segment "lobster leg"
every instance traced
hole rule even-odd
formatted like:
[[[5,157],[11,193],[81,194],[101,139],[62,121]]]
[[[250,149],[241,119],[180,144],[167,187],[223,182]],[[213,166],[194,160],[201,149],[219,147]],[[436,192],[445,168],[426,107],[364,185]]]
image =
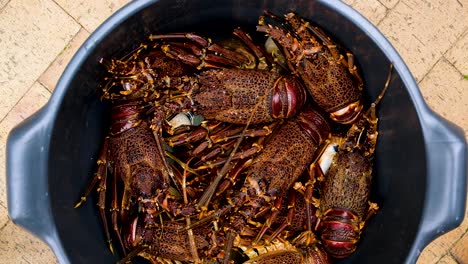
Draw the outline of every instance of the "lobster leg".
[[[306,184],[304,195],[305,202],[306,216],[306,220],[307,230],[298,236],[295,240],[297,243],[299,240],[301,245],[313,245],[316,241],[315,236],[313,232],[318,224],[316,214],[318,206],[318,202],[313,196],[313,189],[317,178],[316,173],[323,174],[317,162],[315,162],[310,166],[309,173],[310,178]],[[313,221],[315,219],[315,225],[314,225]]]
[[[242,133],[241,133],[244,129],[243,127],[234,125],[230,125],[218,131],[207,128],[203,126],[196,129],[190,132],[185,133],[181,133],[170,137],[165,138],[165,140],[169,146],[174,147],[184,145],[190,146],[190,144],[198,142],[203,139],[207,139],[194,148],[194,149],[191,153],[192,156],[198,156],[205,150],[216,146],[216,143],[230,141],[228,140],[239,138]],[[269,125],[259,128],[248,129],[244,132],[244,136],[249,138],[256,137],[262,137],[270,135],[275,127],[277,126],[277,123],[273,123]]]
[[[192,156],[199,156],[200,160],[193,165],[199,169],[198,167],[211,160],[214,159],[220,155],[229,151],[233,148],[235,144],[235,140],[231,140],[223,144],[216,144],[216,146],[210,146],[208,145],[213,143],[210,141],[206,141],[201,143],[198,147],[194,149],[191,153]],[[204,154],[203,151],[209,149],[211,149],[208,153]]]
[[[90,183],[88,185],[83,195],[78,203],[73,208],[78,208],[84,202],[85,202],[87,197],[94,188],[99,181],[99,184],[97,190],[99,194],[98,203],[97,202],[100,217],[102,222],[106,238],[109,245],[110,251],[114,254],[113,246],[106,215],[105,210],[106,191],[107,179],[107,169],[108,141],[108,137],[106,137],[100,150],[97,163],[98,167],[96,172]]]
[[[222,158],[217,160],[213,162],[207,162],[203,165],[197,168],[197,170],[201,170],[206,169],[217,167],[224,164],[228,164],[229,162],[241,159],[243,159],[251,157],[259,153],[263,148],[260,144],[254,143],[251,148],[236,153],[226,158]]]
[[[175,39],[188,39],[194,42],[203,47],[207,47],[211,41],[210,40],[193,33],[172,33],[170,34],[169,34],[150,35],[149,38],[152,41],[156,40]]]
[[[183,45],[190,47],[189,50],[184,49],[178,44],[173,45],[171,44],[162,45],[162,49],[170,58],[178,59],[187,64],[199,68],[217,68],[221,65],[237,67],[242,67],[242,65],[249,63],[249,59],[241,54],[225,48],[215,43],[211,44],[211,40],[192,33],[173,33],[175,34],[157,35],[150,35],[150,40],[165,40],[169,39],[174,40],[190,40],[202,47],[201,50],[196,48],[192,47],[192,44]],[[202,50],[202,48],[213,53],[206,54]]]
[[[175,45],[167,44],[161,47],[167,56],[174,59],[177,59],[188,65],[196,67],[200,69],[203,68],[221,68],[224,66],[231,66],[233,67],[238,66],[239,63],[223,57],[218,55],[210,54],[203,55],[199,57],[192,54],[185,50]],[[221,64],[222,66],[217,66]]]
[[[166,142],[172,147],[196,142],[206,138],[209,144],[207,146],[211,145],[212,143],[216,143],[225,139],[230,136],[240,133],[243,129],[243,127],[232,125],[226,127],[222,127],[218,130],[213,130],[209,128],[211,127],[202,126],[188,133],[181,133],[171,137],[166,138]]]
[[[218,196],[227,191],[229,187],[234,185],[235,184],[238,177],[245,169],[251,165],[253,160],[249,159],[244,161],[239,165],[234,167],[235,168],[228,173],[230,177],[219,184],[218,191],[216,192],[216,196]]]
[[[379,208],[378,204],[374,203],[369,201],[368,204],[368,210],[366,215],[362,221],[360,225],[360,231],[364,227],[370,218],[372,216],[378,212]]]
[[[237,139],[236,144],[233,149],[221,170],[217,175],[200,199],[197,206],[207,208],[210,202],[212,197],[216,190],[221,180],[226,174],[228,171],[230,167],[229,163],[231,162],[241,143],[244,138],[245,132],[248,128],[253,118],[253,112],[252,112],[242,132],[240,137]],[[253,110],[255,111],[258,106],[257,104]]]
[[[363,81],[362,78],[358,72],[357,69],[356,65],[354,63],[354,55],[351,53],[348,52],[346,53],[347,57],[347,63],[349,72],[357,79],[360,88],[361,87],[362,89],[363,85]]]
[[[107,175],[107,164],[108,138],[106,137],[102,146],[101,147],[98,158],[97,163],[98,167],[96,172],[91,180],[88,184],[83,194],[80,198],[80,201],[75,204],[73,208],[79,208],[82,204],[82,203],[86,202],[87,198],[98,182],[102,181],[103,175]]]
[[[112,189],[112,202],[110,212],[111,210],[111,218],[113,230],[118,241],[123,254],[123,255],[127,255],[126,249],[123,243],[118,222],[118,214],[119,210],[118,205],[117,182],[118,182],[117,177],[117,176],[114,172],[112,175],[113,180]],[[104,199],[103,204],[105,200],[106,199]]]
[[[258,244],[263,237],[267,231],[271,226],[276,219],[280,211],[279,211],[281,207],[283,201],[283,197],[280,197],[276,199],[274,205],[270,210],[271,211],[272,211],[271,215],[269,216],[264,224],[261,229],[254,241],[253,244]]]
[[[264,126],[263,128],[248,129],[246,130],[242,133],[232,133],[229,135],[220,135],[216,134],[210,137],[214,143],[217,143],[222,141],[226,141],[231,139],[235,139],[241,137],[241,135],[247,138],[260,137],[264,137],[270,135],[275,127],[276,127],[277,123],[272,123],[272,124],[268,126]],[[241,130],[238,132],[242,132],[242,128]]]
[[[288,196],[288,212],[285,220],[271,235],[271,236],[266,239],[266,244],[268,244],[281,234],[286,228],[290,226],[294,220],[295,215],[296,197],[296,192],[294,189],[290,189]],[[276,218],[279,213],[279,209],[281,205],[275,202],[275,207],[273,208],[273,212],[267,220],[255,240],[256,244],[262,239],[267,230],[276,219]],[[282,199],[278,199],[281,203]]]
[[[271,67],[276,64],[276,63],[271,55],[265,51],[265,49],[259,47],[255,44],[251,38],[246,32],[239,28],[236,28],[233,34],[239,38],[255,55],[258,60],[258,68],[261,69],[266,69]]]
[[[169,146],[173,147],[191,143],[199,141],[207,137],[208,132],[205,128],[201,127],[189,133],[185,133],[176,135],[165,139]]]
[[[276,122],[262,128],[247,129],[242,133],[234,133],[228,134],[216,133],[209,137],[209,143],[216,143],[226,141],[228,142],[220,145],[216,144],[213,148],[204,142],[199,146],[209,147],[214,149],[209,153],[201,157],[199,162],[196,163],[195,166],[199,166],[201,162],[204,162],[213,158],[216,153],[231,151],[235,144],[232,140],[240,138],[242,136],[249,138],[259,137],[258,141],[253,143],[251,148],[244,150],[238,152],[233,155],[232,160],[243,159],[250,157],[260,152],[264,148],[262,147],[263,143],[264,137],[270,135],[279,123]],[[228,158],[222,158],[212,162],[207,162],[202,166],[197,168],[197,170],[201,169],[212,168],[224,164]],[[197,146],[197,152],[193,151],[192,154],[198,153],[200,151]]]

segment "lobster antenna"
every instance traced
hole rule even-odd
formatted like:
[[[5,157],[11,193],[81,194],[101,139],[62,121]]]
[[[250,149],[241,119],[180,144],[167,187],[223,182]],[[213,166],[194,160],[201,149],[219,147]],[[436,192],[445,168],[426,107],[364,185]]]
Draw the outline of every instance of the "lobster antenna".
[[[119,264],[123,264],[127,263],[134,257],[135,257],[142,252],[148,248],[150,246],[145,245],[141,245],[132,251],[122,259],[116,263]]]
[[[221,180],[227,173],[230,166],[229,166],[236,152],[245,136],[245,134],[253,118],[254,114],[258,107],[260,103],[257,103],[254,108],[241,134],[229,156],[221,170],[202,196],[199,201],[197,205],[200,207],[205,207],[207,208],[211,200],[211,199],[215,192]]]
[[[241,134],[234,147],[224,165],[221,170],[202,196],[199,202],[198,201],[198,206],[203,206],[207,208],[215,191],[219,184],[222,178],[226,175],[228,170],[230,166],[229,166],[233,158],[245,135],[245,133],[253,117],[253,111],[248,121]],[[257,107],[258,103],[254,110],[255,111]]]
[[[291,29],[291,25],[288,23],[286,19],[267,10],[264,10],[264,15],[265,15],[271,18],[275,21],[279,23],[284,27],[288,29],[290,34],[295,38],[297,39],[301,39],[300,38],[294,30],[290,30]],[[263,18],[260,19],[259,24],[264,23],[264,17],[262,16]]]
[[[389,85],[391,78],[393,68],[393,64],[391,63],[389,68],[389,72],[384,87],[376,99],[371,105],[371,107],[375,108],[381,100],[385,94],[389,86]]]
[[[198,253],[195,238],[192,229],[189,229],[187,230],[189,243],[190,247],[190,251],[192,255],[192,257],[195,261],[193,262],[198,263],[200,263],[200,259]],[[186,219],[186,224],[188,228],[191,224],[190,217],[187,216]]]

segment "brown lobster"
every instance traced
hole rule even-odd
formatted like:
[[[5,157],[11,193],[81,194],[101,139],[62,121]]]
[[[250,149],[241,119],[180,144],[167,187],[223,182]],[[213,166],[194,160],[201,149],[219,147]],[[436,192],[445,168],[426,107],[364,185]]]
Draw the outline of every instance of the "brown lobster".
[[[208,119],[213,119],[229,123],[246,124],[250,117],[250,124],[255,124],[271,122],[277,119],[289,118],[297,114],[305,103],[307,94],[305,88],[300,80],[293,75],[277,73],[276,63],[266,63],[269,61],[273,62],[268,53],[254,44],[250,37],[240,29],[236,29],[234,33],[241,41],[242,46],[234,51],[192,33],[181,34],[151,35],[150,39],[154,41],[171,41],[161,46],[167,56],[197,68],[205,70],[193,78],[182,77],[178,79],[174,78],[161,84],[161,87],[178,87],[182,86],[186,100],[178,101],[184,110],[191,109]],[[168,102],[174,99],[168,98]],[[176,42],[181,40],[186,42]]]
[[[192,262],[201,260],[206,261],[210,259],[216,259],[217,255],[223,252],[219,246],[224,243],[224,237],[216,234],[211,228],[204,226],[191,230],[193,238],[193,245],[189,233],[183,229],[185,224],[174,221],[166,221],[161,224],[156,224],[148,226],[144,222],[140,222],[137,216],[130,224],[124,235],[127,247],[132,250],[127,256],[119,262],[124,263],[129,260],[138,255],[143,257],[149,260],[153,263],[161,263],[163,259],[174,261]]]
[[[317,111],[309,107],[282,125],[266,144],[264,150],[253,160],[252,164],[247,170],[244,185],[228,199],[228,204],[215,211],[192,226],[196,226],[227,215],[232,211],[228,221],[227,228],[232,232],[227,236],[228,244],[231,244],[229,240],[233,240],[235,236],[235,230],[242,232],[249,229],[247,225],[254,220],[256,216],[274,208],[276,201],[280,203],[295,182],[312,162],[315,156],[315,152],[328,137],[330,132],[329,122]],[[257,240],[266,232],[262,231]],[[210,186],[207,190],[213,190]],[[230,252],[229,246],[226,252]],[[225,262],[229,258],[228,253]],[[266,225],[265,230],[270,227]]]
[[[283,204],[280,208],[275,209],[265,223],[263,227],[268,226],[272,227],[276,226],[276,230],[265,238],[265,243],[259,244],[255,241],[253,247],[252,244],[239,246],[250,259],[244,263],[308,263],[323,264],[332,263],[330,258],[312,232],[312,227],[316,225],[318,220],[315,214],[317,209],[313,204],[311,205],[310,197],[305,197],[304,195],[310,196],[310,194],[304,193],[296,198],[297,192],[296,187],[289,190],[287,207]],[[310,206],[313,209],[310,213],[307,208]],[[259,233],[263,232],[264,228]]]
[[[105,139],[99,159],[97,173],[88,186],[80,202],[75,207],[79,207],[99,181],[99,208],[107,239],[113,251],[105,210],[107,175],[108,170],[112,171],[111,185],[113,194],[111,210],[112,227],[122,249],[126,254],[126,246],[122,239],[121,226],[128,225],[128,220],[132,215],[142,210],[145,214],[145,224],[150,225],[156,223],[154,218],[164,211],[177,215],[186,215],[193,214],[196,209],[192,206],[183,207],[176,199],[172,193],[177,191],[177,180],[170,177],[174,175],[170,166],[166,160],[160,130],[166,117],[161,111],[154,111],[154,117],[151,123],[147,117],[146,113],[151,103],[159,104],[166,98],[174,99],[173,94],[163,92],[159,93],[158,86],[158,80],[163,80],[167,86],[167,76],[177,77],[173,76],[187,72],[184,68],[179,67],[180,63],[171,63],[165,68],[154,65],[158,59],[150,56],[161,56],[161,51],[151,51],[143,56],[143,51],[147,47],[141,47],[129,59],[112,61],[107,65],[109,72],[113,74],[104,90],[103,99],[110,99],[115,104],[111,110],[111,125],[109,137]],[[265,89],[256,85],[247,86],[256,97],[258,90],[263,90],[261,103],[266,101]],[[215,98],[220,95],[218,89],[204,93],[204,97]],[[293,107],[301,106],[306,98],[303,92],[297,101],[292,102]],[[225,115],[233,115],[232,120],[240,120],[236,123],[243,123],[247,121],[233,112],[229,112]],[[113,94],[108,91],[115,86],[121,86],[117,94]],[[260,74],[261,78],[268,78],[268,74],[261,74],[262,71],[252,71],[252,73]],[[232,79],[234,87],[242,86],[244,82],[237,83]],[[118,195],[119,184],[123,186],[123,193]],[[291,96],[279,94],[280,100]],[[285,83],[285,87],[290,89],[289,83]],[[237,109],[231,105],[228,109]],[[286,110],[286,114],[291,114],[290,110]],[[168,74],[162,78],[160,74]]]
[[[265,33],[273,39],[283,52],[290,70],[301,78],[315,102],[328,113],[333,120],[339,123],[346,124],[352,123],[358,118],[362,111],[362,95],[363,83],[354,63],[354,57],[350,52],[346,53],[347,60],[340,54],[336,45],[322,30],[317,27],[312,26],[297,15],[293,13],[287,14],[284,19],[265,11],[267,16],[286,24],[293,30],[291,31],[270,25],[265,23],[265,19],[262,17],[257,27],[257,31]]]
[[[377,205],[369,202],[372,177],[372,164],[378,133],[377,129],[378,121],[376,114],[376,107],[389,86],[392,66],[383,90],[372,105],[352,126],[339,144],[338,150],[325,177],[320,204],[320,210],[321,220],[319,229],[324,247],[334,258],[344,258],[355,252],[361,231],[369,217],[378,209]]]
[[[207,225],[197,227],[192,230],[194,239],[194,244],[190,245],[190,239],[187,231],[183,230],[184,224],[173,221],[166,222],[160,225],[144,226],[139,223],[137,217],[131,224],[128,233],[125,234],[125,240],[128,246],[132,250],[126,257],[119,261],[119,263],[125,263],[135,257],[140,256],[148,260],[152,263],[174,263],[174,261],[202,263],[220,263],[225,255],[226,237],[222,230],[215,231]],[[307,247],[295,246],[284,240],[276,239],[267,245],[263,245],[247,248],[242,244],[248,244],[248,241],[237,240],[231,250],[229,263],[243,263],[247,264],[258,263],[284,263],[288,264],[303,263],[326,264],[331,263],[327,254],[318,243]],[[193,247],[197,252],[191,251]]]
[[[171,169],[165,158],[160,130],[167,116],[156,109],[151,125],[145,113],[148,109],[150,104],[166,104],[167,97],[173,101],[175,96],[170,92],[158,90],[160,85],[170,86],[168,78],[180,79],[180,84],[186,84],[187,77],[177,77],[188,71],[179,62],[166,57],[156,44],[156,50],[146,51],[147,47],[143,46],[126,58],[105,63],[112,75],[104,89],[103,99],[113,100],[114,105],[112,109],[110,135],[106,139],[103,145],[98,164],[98,171],[87,188],[77,207],[83,202],[99,181],[99,208],[106,235],[113,250],[105,212],[107,173],[109,168],[112,172],[112,181],[113,198],[111,214],[112,225],[121,246],[125,253],[125,248],[121,237],[119,224],[125,225],[128,220],[128,215],[132,208],[139,208],[146,213],[146,219],[159,214],[162,209],[173,214],[191,214],[193,207],[188,207],[189,212],[182,210],[171,194]],[[230,98],[222,95],[217,88],[201,93],[203,98],[210,98],[214,102],[218,96],[221,102],[217,104],[208,103],[205,108],[222,105],[229,110],[224,115],[235,123],[246,123],[245,117],[236,114],[237,105],[225,105],[224,99],[233,101],[244,99],[250,95],[256,99],[261,98],[259,105],[270,99],[274,106],[273,115],[282,117],[283,110],[287,116],[293,114],[301,107],[305,100],[305,94],[303,88],[296,99],[294,93],[298,85],[279,78],[275,81],[283,86],[285,94],[276,94],[270,91],[275,89],[273,80],[262,86],[263,82],[271,79],[268,71],[251,71],[241,72],[240,68],[238,72],[226,70],[222,74],[233,73],[232,79],[224,78],[226,84],[222,87],[233,88],[234,94],[229,94]],[[217,76],[215,70],[204,74],[211,77],[202,78],[201,82],[205,88],[212,88],[209,80]],[[249,85],[250,79],[243,77],[245,73],[249,77],[260,76],[260,82]],[[163,67],[157,63],[162,61],[161,56],[169,61]],[[118,196],[117,189],[121,183],[123,187],[123,194]],[[116,94],[109,91],[115,87],[120,87]],[[242,92],[236,94],[237,89],[247,85]],[[281,101],[293,98],[288,104]],[[154,219],[146,223],[152,225]],[[264,108],[261,118],[265,116]],[[120,210],[120,220],[117,214]],[[121,204],[117,205],[120,198]]]
[[[98,204],[101,218],[110,247],[112,252],[113,250],[110,233],[108,229],[107,218],[105,211],[106,205],[106,189],[109,184],[112,189],[111,216],[113,229],[124,254],[125,250],[120,231],[121,225],[128,224],[130,214],[134,214],[134,209],[139,207],[145,212],[148,219],[162,211],[166,211],[176,214],[191,214],[182,210],[181,205],[171,194],[171,177],[171,171],[164,154],[161,138],[153,133],[149,123],[143,115],[145,107],[137,103],[127,103],[113,106],[111,110],[111,125],[109,135],[105,139],[99,155],[97,172],[86,189],[79,203],[74,206],[79,207],[99,181],[99,200]],[[124,192],[119,196],[118,189],[121,184]],[[108,185],[108,171],[112,172],[111,178]]]
[[[310,247],[298,248],[295,247],[291,249],[278,250],[272,251],[251,259],[243,263],[246,264],[275,264],[279,263],[290,264],[327,264],[331,263],[329,258],[327,254],[318,246],[315,245]]]

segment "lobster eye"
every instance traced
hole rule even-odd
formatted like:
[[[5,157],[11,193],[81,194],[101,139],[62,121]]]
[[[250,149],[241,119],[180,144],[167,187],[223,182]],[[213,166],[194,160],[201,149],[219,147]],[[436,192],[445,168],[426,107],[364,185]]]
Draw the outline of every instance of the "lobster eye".
[[[265,179],[260,179],[258,182],[258,187],[259,185],[260,189],[264,189],[266,188],[268,184]]]

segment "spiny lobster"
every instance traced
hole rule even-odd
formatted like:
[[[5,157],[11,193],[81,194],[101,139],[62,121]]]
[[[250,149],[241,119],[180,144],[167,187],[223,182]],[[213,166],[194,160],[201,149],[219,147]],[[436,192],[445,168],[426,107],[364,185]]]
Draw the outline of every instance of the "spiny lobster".
[[[253,222],[257,216],[275,208],[275,203],[280,203],[295,182],[313,161],[317,150],[329,136],[330,130],[328,122],[320,113],[309,106],[295,117],[288,120],[279,129],[268,141],[263,151],[253,160],[252,164],[247,170],[243,186],[228,199],[228,203],[192,225],[191,227],[228,216],[228,223],[226,227],[229,231],[227,241],[227,245],[232,245],[237,232],[243,233],[248,232],[248,224]],[[226,248],[225,264],[229,259],[230,247]],[[207,207],[203,195],[199,203]],[[265,232],[263,230],[256,240],[260,240]],[[209,186],[206,193],[211,192],[215,189]],[[270,227],[265,226],[265,231]]]
[[[108,183],[107,171],[111,171],[112,201],[111,210],[112,228],[124,253],[127,247],[122,239],[121,226],[127,225],[130,218],[143,212],[146,225],[152,225],[163,211],[173,215],[191,215],[197,210],[192,206],[182,204],[174,193],[182,193],[178,189],[179,184],[172,166],[167,162],[161,135],[161,130],[167,116],[162,111],[150,106],[159,104],[166,99],[174,100],[174,95],[169,92],[158,90],[158,85],[170,86],[167,78],[178,78],[184,86],[187,78],[175,76],[188,71],[177,61],[165,58],[171,62],[161,67],[157,63],[161,59],[150,57],[163,55],[160,50],[151,51],[140,61],[140,57],[146,47],[141,47],[129,59],[106,62],[109,72],[113,74],[104,89],[103,99],[111,100],[114,105],[111,110],[111,125],[109,134],[104,143],[99,157],[97,173],[88,186],[80,202],[75,207],[80,206],[97,183],[99,183],[99,210],[109,244],[112,252],[113,248],[105,211],[106,191]],[[302,89],[297,98],[290,94],[282,94],[266,96],[278,86],[269,87],[261,85],[264,78],[268,79],[270,75],[267,71],[251,71],[256,75],[260,75],[261,83],[248,83],[252,80],[235,78],[227,80],[223,87],[233,88],[234,94],[230,94],[231,99],[239,95],[235,91],[247,84],[245,94],[253,94],[256,99],[259,94],[261,99],[258,105],[271,99],[274,103],[276,111],[279,107],[278,118],[284,110],[287,116],[293,114],[301,107],[305,100],[305,94]],[[227,111],[227,116],[233,116],[230,120],[239,123],[246,123],[245,118],[237,114],[235,105],[225,105],[221,103]],[[203,92],[203,97],[212,98],[221,97],[217,89]],[[289,82],[284,82],[282,77],[277,82],[283,84],[286,93],[294,91]],[[294,101],[286,104],[286,110],[282,109],[284,105],[281,99],[289,100],[292,96]],[[108,91],[115,86],[121,87],[116,94]],[[119,185],[123,185],[123,194],[118,194]],[[147,112],[152,112],[153,119],[148,118]],[[266,116],[264,108],[260,116]],[[240,70],[234,74],[245,73]],[[233,72],[227,70],[223,73]],[[208,83],[204,87],[209,88]],[[292,105],[293,109],[287,108]],[[210,103],[207,107],[214,105]]]
[[[131,214],[135,213],[133,209],[139,207],[150,216],[158,211],[165,210],[170,212],[189,213],[184,211],[170,194],[171,182],[171,170],[163,153],[163,143],[160,137],[155,137],[149,123],[143,116],[144,107],[137,103],[128,103],[112,106],[111,125],[109,134],[105,139],[98,158],[98,166],[97,171],[75,208],[79,207],[98,183],[99,200],[98,204],[101,218],[112,253],[113,248],[107,222],[106,207],[106,189],[110,184],[112,191],[111,214],[112,228],[121,248],[125,252],[124,244],[120,233],[121,225],[127,223]],[[123,194],[118,193],[121,184],[123,188]],[[108,180],[108,171],[113,172]]]
[[[287,14],[284,19],[266,11],[266,16],[271,17],[291,28],[292,31],[266,24],[264,16],[260,18],[257,31],[265,33],[272,38],[281,49],[287,61],[287,65],[293,74],[297,74],[302,80],[313,99],[319,106],[329,113],[331,118],[338,123],[347,124],[353,123],[360,115],[363,107],[362,102],[362,97],[363,83],[354,62],[354,57],[351,53],[347,52],[347,60],[339,52],[337,45],[320,29],[311,25],[294,13]]]
[[[231,259],[231,252],[239,246],[234,241],[236,233],[253,237],[255,245],[264,239],[268,243],[280,237],[280,232],[292,230],[305,221],[305,231],[299,227],[291,248],[279,249],[252,259],[247,263],[329,263],[329,259],[312,232],[314,226],[318,225],[323,246],[333,257],[339,258],[352,254],[368,214],[367,199],[350,198],[352,206],[339,204],[336,197],[341,194],[351,195],[352,188],[341,182],[345,190],[333,191],[331,181],[346,178],[340,165],[355,162],[367,177],[365,183],[359,182],[362,193],[368,196],[372,156],[377,134],[377,122],[375,118],[375,103],[368,112],[362,114],[362,82],[349,52],[347,60],[343,59],[335,45],[320,29],[311,26],[295,14],[287,14],[285,20],[267,12],[267,16],[288,24],[294,30],[290,32],[264,23],[262,18],[257,30],[268,34],[281,48],[288,62],[282,69],[266,51],[258,47],[246,33],[238,29],[233,33],[241,40],[240,45],[214,43],[196,34],[171,34],[150,36],[151,44],[141,46],[132,55],[120,60],[104,62],[112,75],[103,89],[103,98],[113,102],[111,128],[100,153],[97,172],[76,208],[99,182],[99,209],[109,243],[111,236],[108,229],[105,210],[107,171],[112,171],[113,201],[111,211],[112,226],[123,250],[133,250],[124,260],[137,253],[153,261],[160,257],[183,261],[197,261],[199,252],[202,259],[218,259],[227,264]],[[315,180],[311,174],[303,190],[304,206],[297,206],[292,197],[287,212],[279,213],[293,185],[310,164],[310,172],[315,171],[319,150],[330,133],[330,125],[319,111],[304,106],[308,102],[306,88],[320,107],[327,111],[334,121],[345,124],[355,123],[348,133],[347,143],[342,144],[324,183],[323,195],[317,215],[321,217],[321,223],[317,224],[311,189]],[[244,125],[228,132],[237,132],[238,141],[232,140],[225,145],[219,144],[208,153],[204,152],[217,136],[223,137],[220,131],[205,127],[163,139],[163,131],[168,117],[179,111],[195,111],[207,119]],[[200,160],[197,164],[199,170],[209,170],[226,163],[221,170],[233,166],[231,179],[219,184],[219,179],[227,174],[221,173],[213,180],[212,175],[202,180],[212,179],[212,185],[192,191],[187,200],[186,172],[194,173],[187,165],[197,154]],[[246,126],[273,122],[279,119],[285,119],[279,130],[266,140],[262,153],[260,145],[254,146],[255,152],[250,155],[249,145],[238,146],[243,138],[251,136],[268,136],[273,129],[255,127],[250,135]],[[185,175],[179,175],[174,163],[166,161],[166,155],[178,163],[178,157],[172,156],[164,148],[164,142],[173,147],[200,144],[190,150],[189,157],[182,167]],[[174,221],[174,216],[192,216],[201,209],[201,219],[191,224],[188,217],[185,225]],[[367,154],[359,155],[353,149],[359,149],[364,128],[367,124]],[[220,148],[228,151],[232,156],[203,163],[219,154]],[[204,225],[218,222],[221,227],[214,232],[208,232]],[[209,202],[216,190],[226,193],[214,203]],[[240,188],[229,187],[236,177],[245,182]],[[303,210],[300,221],[294,222],[294,210]],[[117,193],[119,182],[124,186],[121,198]],[[164,238],[176,240],[177,245],[165,242]],[[292,73],[284,73],[285,68]],[[238,165],[228,165],[234,161]],[[198,208],[193,206],[198,200]]]
[[[355,251],[360,238],[361,231],[369,217],[379,208],[376,204],[369,202],[369,196],[371,188],[372,174],[372,163],[378,135],[378,120],[376,116],[376,107],[384,95],[389,85],[391,76],[392,65],[387,80],[383,89],[377,98],[370,107],[352,126],[347,133],[346,138],[341,138],[338,146],[338,150],[325,177],[320,204],[319,212],[321,221],[319,229],[324,247],[334,258],[345,258]]]
[[[242,40],[243,46],[232,51],[197,35],[188,33],[184,34],[151,35],[150,39],[157,42],[150,46],[146,44],[142,47],[155,47],[156,50],[148,53],[140,52],[135,53],[134,59],[129,62],[116,60],[108,64],[109,71],[114,75],[104,89],[104,99],[132,100],[136,98],[142,98],[146,101],[153,101],[157,107],[163,107],[167,116],[175,112],[192,110],[206,118],[231,123],[246,124],[251,115],[250,123],[255,124],[271,122],[277,119],[282,119],[291,117],[298,113],[305,103],[307,94],[301,81],[293,75],[278,74],[275,64],[263,63],[269,55],[260,48],[256,46],[248,35],[238,28],[234,33]],[[164,71],[158,70],[151,62],[155,60],[150,58],[155,54],[160,56],[162,52],[180,64],[185,64],[206,70],[195,75],[165,75]],[[176,40],[190,40],[194,43],[181,43]],[[181,69],[178,74],[187,71]],[[163,40],[171,42],[162,44]],[[117,87],[117,91],[111,92]],[[202,53],[206,50],[208,54]]]

